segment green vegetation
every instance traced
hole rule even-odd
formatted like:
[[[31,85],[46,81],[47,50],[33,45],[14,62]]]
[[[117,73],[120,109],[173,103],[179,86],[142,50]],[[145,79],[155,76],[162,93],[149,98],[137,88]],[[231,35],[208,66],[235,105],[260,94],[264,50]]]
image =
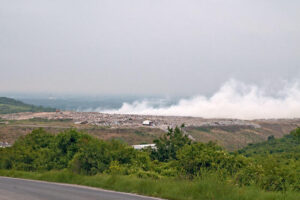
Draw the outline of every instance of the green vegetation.
[[[103,141],[73,129],[62,132],[56,135],[48,133],[42,129],[35,130],[30,134],[17,140],[13,146],[9,148],[0,149],[0,175],[80,184],[128,192],[132,192],[171,199],[293,199],[300,199],[300,173],[299,150],[300,142],[299,138],[300,128],[296,129],[289,135],[281,139],[270,138],[268,142],[249,146],[242,150],[232,153],[226,151],[212,142],[205,144],[190,141],[177,126],[175,129],[169,129],[165,135],[154,141],[157,148],[138,151],[127,145],[114,140],[110,141]]]
[[[41,106],[37,106],[26,104],[20,101],[13,99],[4,97],[0,97],[0,114],[5,114],[23,112],[53,112],[56,110],[53,108],[46,108]]]
[[[177,151],[186,145],[190,145],[191,141],[188,137],[188,136],[183,134],[181,130],[177,127],[174,130],[169,128],[167,134],[164,135],[158,139],[154,140],[154,142],[156,145],[157,150],[153,151],[151,151],[151,156],[153,160],[156,160],[164,162],[172,160],[175,160],[176,158]]]
[[[300,159],[300,128],[298,128],[294,130],[288,135],[284,136],[285,137],[278,139],[273,138],[275,137],[270,136],[267,141],[260,143],[255,144],[251,144],[244,148],[238,151],[239,153],[244,155],[247,157],[253,157],[257,158],[264,157],[272,155],[273,156],[279,156],[292,158],[296,159]]]
[[[211,127],[194,127],[194,129],[198,130],[198,131],[210,133],[211,131]]]
[[[280,139],[276,139],[273,137],[269,137],[268,141],[256,144],[252,144],[245,148],[238,151],[238,153],[247,157],[254,159],[256,163],[260,163],[264,168],[264,181],[271,184],[264,184],[263,187],[264,189],[273,190],[286,190],[287,188],[291,188],[295,190],[300,191],[300,128],[297,128],[287,135]]]

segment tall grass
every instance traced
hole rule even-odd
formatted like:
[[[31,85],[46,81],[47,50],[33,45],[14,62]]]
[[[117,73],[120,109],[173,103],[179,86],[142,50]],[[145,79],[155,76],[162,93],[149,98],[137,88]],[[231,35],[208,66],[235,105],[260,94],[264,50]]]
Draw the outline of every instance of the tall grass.
[[[86,176],[75,174],[66,170],[58,171],[36,172],[28,172],[8,170],[0,170],[0,175],[5,176],[48,181],[55,182],[68,183],[95,187],[114,190],[118,191],[134,193],[174,200],[255,200],[300,200],[300,193],[288,191],[284,193],[276,192],[267,192],[254,187],[239,187],[227,181],[222,181],[216,176],[212,174],[208,174],[193,180],[174,178],[150,179],[152,178],[139,178],[135,176],[108,175],[104,174],[98,174],[94,176]]]

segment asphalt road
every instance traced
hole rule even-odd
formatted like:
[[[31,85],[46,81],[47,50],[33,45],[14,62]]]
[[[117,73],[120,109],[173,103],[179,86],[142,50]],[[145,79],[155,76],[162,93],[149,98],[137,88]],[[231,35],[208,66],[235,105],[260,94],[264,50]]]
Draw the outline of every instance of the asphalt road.
[[[0,200],[160,200],[157,198],[145,197],[143,196],[132,194],[117,192],[99,189],[90,187],[82,186],[67,184],[53,183],[40,181],[28,180],[12,178],[4,177],[0,177]]]

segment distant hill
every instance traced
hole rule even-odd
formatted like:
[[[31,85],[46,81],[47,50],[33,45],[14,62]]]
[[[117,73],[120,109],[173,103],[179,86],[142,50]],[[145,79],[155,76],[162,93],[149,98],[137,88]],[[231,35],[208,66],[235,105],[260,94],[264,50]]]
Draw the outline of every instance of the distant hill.
[[[20,101],[10,98],[4,97],[0,97],[0,114],[5,114],[23,112],[53,112],[57,109],[53,108],[48,108],[40,106],[36,106],[28,104],[26,104]]]

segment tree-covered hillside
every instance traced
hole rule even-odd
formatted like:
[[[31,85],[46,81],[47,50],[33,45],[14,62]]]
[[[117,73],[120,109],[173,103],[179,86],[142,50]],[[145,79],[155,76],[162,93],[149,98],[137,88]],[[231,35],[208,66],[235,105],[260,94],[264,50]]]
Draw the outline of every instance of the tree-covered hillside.
[[[10,98],[4,97],[0,97],[0,114],[5,114],[23,112],[53,112],[56,110],[53,108],[46,108],[41,106],[37,106],[26,104],[20,101]]]
[[[284,156],[290,158],[300,159],[300,128],[297,128],[288,135],[284,136],[283,138],[277,139],[276,139],[272,136],[269,137],[267,141],[259,143],[254,144],[250,144],[246,147],[238,151],[241,154],[247,157],[262,158],[260,157],[271,156]]]

